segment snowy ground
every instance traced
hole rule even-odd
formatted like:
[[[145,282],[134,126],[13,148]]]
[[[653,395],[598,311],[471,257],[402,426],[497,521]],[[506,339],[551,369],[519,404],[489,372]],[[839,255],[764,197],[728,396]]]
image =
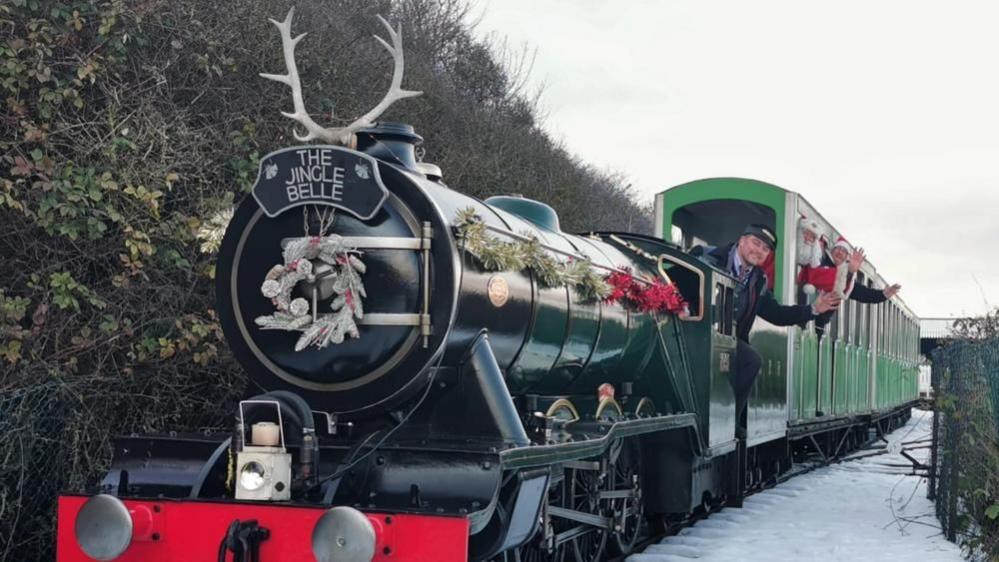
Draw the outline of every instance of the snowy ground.
[[[756,494],[747,499],[742,509],[727,508],[628,558],[626,562],[687,562],[696,558],[699,562],[764,561],[882,561],[957,562],[962,560],[959,548],[943,538],[935,516],[933,503],[926,499],[926,482],[924,478],[904,475],[909,469],[892,465],[910,464],[900,453],[904,443],[929,439],[932,425],[932,413],[913,409],[912,417],[906,426],[889,435],[885,453],[821,468],[794,478],[776,487]],[[924,462],[930,454],[926,448],[908,451],[915,458]],[[929,444],[919,443],[905,446],[909,447]]]

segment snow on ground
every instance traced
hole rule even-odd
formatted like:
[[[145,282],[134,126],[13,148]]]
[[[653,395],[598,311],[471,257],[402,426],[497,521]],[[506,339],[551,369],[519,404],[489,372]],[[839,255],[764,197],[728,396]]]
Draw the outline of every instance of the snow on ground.
[[[742,509],[726,508],[629,558],[626,562],[682,562],[781,561],[882,561],[957,562],[962,560],[959,548],[942,537],[932,502],[926,499],[926,478],[909,475],[911,463],[900,454],[904,442],[929,440],[932,427],[932,413],[914,409],[909,423],[888,436],[888,444],[884,453],[817,469],[747,498]],[[909,450],[910,455],[924,463],[929,459],[929,448]],[[928,445],[927,441],[904,447]],[[855,456],[878,451],[860,451]]]

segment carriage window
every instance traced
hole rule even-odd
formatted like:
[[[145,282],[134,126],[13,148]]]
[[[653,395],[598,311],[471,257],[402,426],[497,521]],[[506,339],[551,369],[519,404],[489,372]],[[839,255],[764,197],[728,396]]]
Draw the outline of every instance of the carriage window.
[[[886,332],[887,329],[885,320],[886,316],[886,310],[887,306],[883,303],[877,305],[878,310],[877,313],[877,349],[879,354],[883,355],[885,350]]]
[[[888,324],[889,328],[888,333],[888,342],[887,349],[889,354],[894,358],[895,350],[895,346],[897,339],[896,333],[897,327],[897,323],[896,312],[893,306],[889,306],[888,313]]]
[[[893,338],[892,337],[892,332],[895,328],[895,320],[892,313],[891,304],[885,307],[885,355],[891,355],[891,346]]]
[[[724,333],[723,328],[724,324],[725,296],[724,288],[721,283],[716,283],[715,286],[713,299],[714,311],[712,325],[715,332],[720,333]]]
[[[908,323],[907,319],[902,312],[901,320],[901,324],[902,328],[900,334],[900,357],[906,360],[907,356],[908,332]]]
[[[726,316],[726,322],[727,330],[726,335],[735,336],[735,314],[734,310],[735,298],[734,288],[730,287],[726,287],[726,302],[731,304],[725,308]]]
[[[909,362],[913,360],[912,353],[912,341],[913,339],[912,330],[913,332],[911,320],[907,319],[907,327],[906,350],[906,358]]]
[[[902,342],[905,338],[903,336],[905,327],[902,322],[904,319],[902,315],[902,310],[895,306],[895,321],[898,325],[898,327],[895,339],[895,357],[902,357]]]
[[[887,349],[889,350],[889,354],[894,358],[896,354],[897,334],[897,312],[893,304],[889,309],[889,341]]]
[[[841,321],[842,329],[842,340],[846,343],[851,343],[851,332],[850,328],[852,323],[853,302],[848,299],[841,302],[841,313],[843,316]]]
[[[891,348],[891,304],[885,303],[885,308],[883,313],[884,319],[884,328],[881,329],[884,331],[884,336],[882,336],[883,341],[883,345],[881,349],[881,355],[888,355],[889,351]]]
[[[903,333],[903,337],[901,343],[901,353],[902,357],[908,359],[909,330],[908,319],[903,310],[902,317],[905,329]]]
[[[859,346],[865,346],[866,344],[864,330],[864,319],[869,307],[866,305],[860,305],[860,303],[855,303],[854,326],[854,342]],[[864,286],[864,277],[862,273],[858,273],[857,276],[856,283]]]
[[[896,320],[894,306],[889,306],[887,311],[888,317],[887,321],[888,327],[887,335],[888,341],[886,347],[886,349],[889,355],[894,356],[894,347],[896,339]]]
[[[905,348],[905,317],[902,313],[902,309],[896,309],[898,312],[898,345],[895,346],[895,354],[900,358],[904,355],[903,351]]]
[[[830,341],[834,342],[839,340],[839,333],[840,315],[834,313],[828,327],[828,331],[827,332],[830,337]]]
[[[715,312],[713,323],[714,330],[719,333],[725,335],[734,335],[734,293],[732,289],[720,283],[716,283],[714,296]]]
[[[883,325],[881,322],[883,305],[877,304],[875,308],[872,338],[879,353],[882,348],[882,339]]]
[[[900,355],[903,359],[907,358],[908,330],[908,325],[907,318],[902,314],[901,321],[902,329],[900,333]]]
[[[912,356],[911,343],[913,339],[913,332],[911,320],[906,316],[907,332],[907,336],[905,342],[905,354],[907,361],[912,361]]]
[[[875,306],[865,306],[865,312],[863,318],[863,333],[864,331],[863,340],[864,344],[868,350],[872,349],[871,335],[873,331],[871,327],[875,310]]]
[[[884,309],[884,324],[883,333],[884,331],[883,342],[882,355],[890,355],[891,335],[892,322],[891,321],[891,307],[889,303],[885,303]]]
[[[731,287],[727,287],[721,283],[715,283],[714,314],[711,325],[717,333],[728,336],[735,335],[735,328],[734,324],[735,316],[735,294]]]
[[[898,315],[898,340],[895,344],[895,357],[902,358],[902,348],[905,341],[905,316],[902,316],[902,311],[896,308],[894,313]]]
[[[857,306],[857,312],[855,315],[855,343],[861,347],[866,346],[865,331],[865,316],[868,311],[868,306],[863,305],[861,306]]]

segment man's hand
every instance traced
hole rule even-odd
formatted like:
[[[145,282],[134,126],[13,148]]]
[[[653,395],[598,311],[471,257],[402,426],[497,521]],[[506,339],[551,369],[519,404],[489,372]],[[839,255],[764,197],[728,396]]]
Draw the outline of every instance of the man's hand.
[[[865,260],[866,257],[863,248],[857,248],[851,255],[849,259],[849,264],[848,268],[850,273],[857,273]]]
[[[897,283],[884,288],[883,293],[888,300],[900,291],[901,285]]]
[[[819,314],[821,314],[827,311],[837,309],[841,301],[841,298],[833,292],[822,292],[813,305],[815,311]]]

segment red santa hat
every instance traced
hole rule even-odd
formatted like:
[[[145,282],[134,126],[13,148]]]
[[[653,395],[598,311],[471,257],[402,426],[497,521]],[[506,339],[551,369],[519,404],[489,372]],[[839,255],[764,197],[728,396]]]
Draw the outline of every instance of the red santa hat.
[[[837,248],[843,249],[845,252],[850,253],[852,250],[852,248],[845,238],[843,236],[839,236],[836,242],[831,250],[835,250]]]
[[[817,221],[806,216],[802,215],[799,220],[799,228],[802,232],[806,231],[810,231],[818,238],[821,234],[821,230],[819,225]]]

